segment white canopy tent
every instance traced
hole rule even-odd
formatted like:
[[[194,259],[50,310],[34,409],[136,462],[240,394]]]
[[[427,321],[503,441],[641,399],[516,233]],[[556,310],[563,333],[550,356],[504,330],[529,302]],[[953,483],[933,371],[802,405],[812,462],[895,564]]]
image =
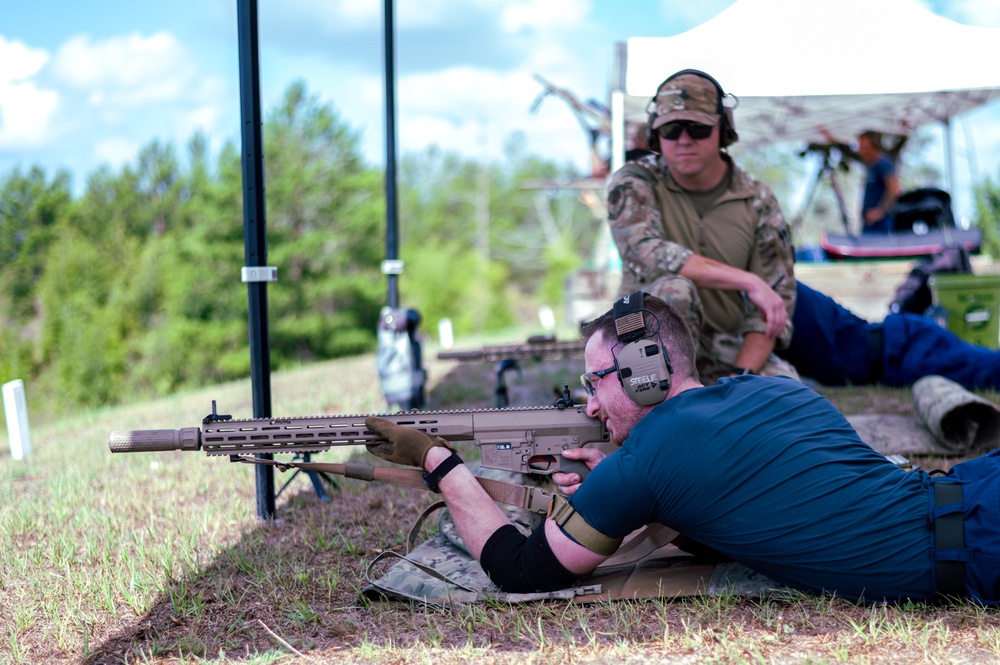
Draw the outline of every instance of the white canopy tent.
[[[739,99],[734,121],[743,145],[786,142],[799,145],[825,142],[817,128],[824,126],[840,140],[850,140],[865,128],[898,135],[932,122],[944,123],[948,187],[953,188],[950,119],[1000,96],[1000,29],[961,25],[904,0],[739,0],[720,14],[693,29],[671,37],[639,37],[616,45],[611,77],[612,138],[613,168],[620,166],[624,149],[624,121],[645,119],[647,106],[659,83],[672,72],[689,67],[708,72]]]

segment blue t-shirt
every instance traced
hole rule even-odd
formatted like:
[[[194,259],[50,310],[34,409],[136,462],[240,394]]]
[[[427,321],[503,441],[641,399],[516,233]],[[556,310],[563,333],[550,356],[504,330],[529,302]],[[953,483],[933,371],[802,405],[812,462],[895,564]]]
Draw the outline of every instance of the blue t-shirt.
[[[887,191],[886,178],[895,173],[895,169],[890,161],[883,155],[878,158],[875,164],[869,167],[867,171],[862,207],[862,224],[865,224],[865,214],[871,209],[878,207],[883,200]]]
[[[637,424],[623,446],[600,463],[570,500],[585,521],[609,536],[622,537],[646,523],[661,522],[781,583],[800,589],[869,600],[932,597],[927,477],[923,471],[904,472],[860,440],[847,421],[826,399],[790,378],[750,376],[719,380],[718,385],[687,391],[660,404]]]

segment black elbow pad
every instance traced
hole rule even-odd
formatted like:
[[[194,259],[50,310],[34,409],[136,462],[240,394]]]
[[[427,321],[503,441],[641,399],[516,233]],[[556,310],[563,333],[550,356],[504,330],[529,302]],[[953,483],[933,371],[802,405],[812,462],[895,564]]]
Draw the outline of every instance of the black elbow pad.
[[[512,525],[508,524],[496,530],[485,543],[480,560],[481,565],[492,581],[503,591],[513,593],[525,593],[556,590],[573,586],[580,576],[567,570],[559,561],[551,550],[544,532],[544,525],[536,529],[526,538]]]

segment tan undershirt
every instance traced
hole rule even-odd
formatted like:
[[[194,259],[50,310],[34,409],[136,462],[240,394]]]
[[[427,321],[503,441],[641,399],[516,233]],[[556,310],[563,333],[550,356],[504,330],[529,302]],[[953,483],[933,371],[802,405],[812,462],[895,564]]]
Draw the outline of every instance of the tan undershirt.
[[[731,168],[727,165],[726,171],[724,176],[717,185],[707,190],[701,191],[690,190],[682,187],[681,189],[687,194],[700,218],[703,218],[708,211],[712,208],[716,200],[729,188],[731,181]]]

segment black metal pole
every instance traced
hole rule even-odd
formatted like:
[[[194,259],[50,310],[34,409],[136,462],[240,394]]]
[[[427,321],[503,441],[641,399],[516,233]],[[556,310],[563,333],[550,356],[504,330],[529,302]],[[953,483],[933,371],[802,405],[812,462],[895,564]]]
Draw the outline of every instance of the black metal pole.
[[[386,261],[394,261],[398,259],[398,224],[396,168],[395,121],[395,97],[393,0],[384,0],[384,64],[385,74],[384,78],[385,96],[385,157],[386,235]],[[398,279],[397,272],[388,272],[388,306],[394,309],[399,306]]]
[[[243,194],[244,212],[245,267],[267,266],[262,127],[260,107],[258,52],[258,16],[256,0],[238,0],[239,73],[240,77]],[[253,410],[254,418],[266,418],[271,416],[270,368],[267,299],[267,281],[252,281],[248,283],[248,314]],[[255,465],[257,511],[258,517],[266,520],[273,519],[276,513],[273,468],[265,465]],[[271,459],[273,455],[263,454],[257,457]]]

